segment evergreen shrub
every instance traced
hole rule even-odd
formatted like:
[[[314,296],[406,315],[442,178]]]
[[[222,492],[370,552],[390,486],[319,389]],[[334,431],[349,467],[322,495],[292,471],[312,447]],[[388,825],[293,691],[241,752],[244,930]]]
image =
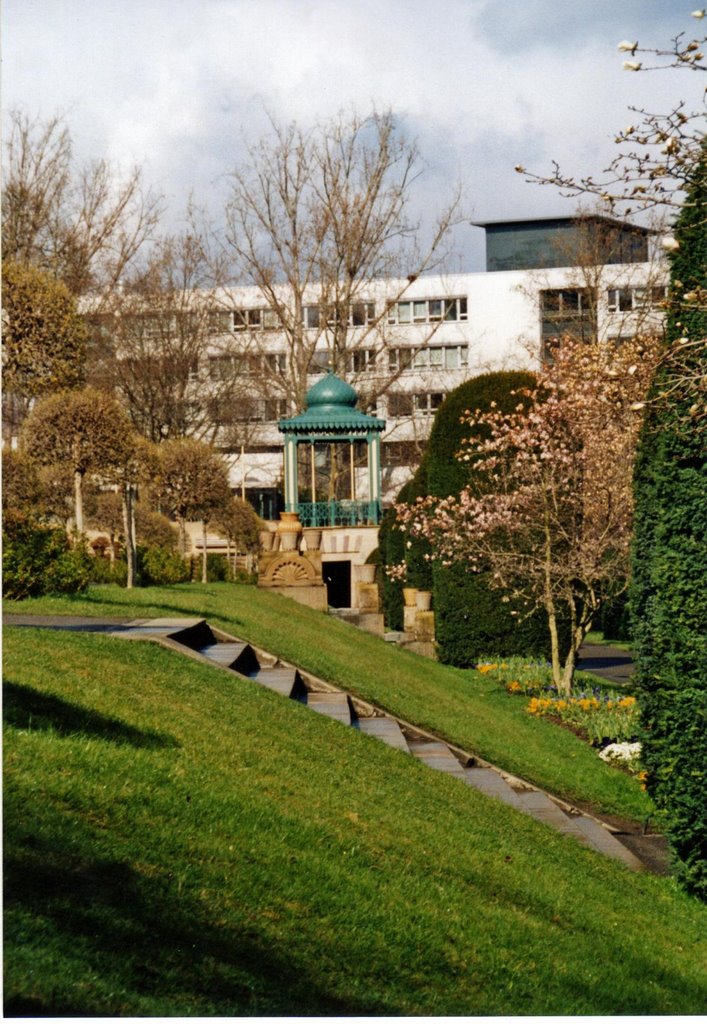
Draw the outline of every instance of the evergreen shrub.
[[[671,286],[667,333],[668,344],[686,336],[693,346],[679,349],[682,367],[667,359],[656,375],[637,459],[634,481],[635,515],[631,600],[634,648],[638,665],[637,686],[642,710],[644,763],[647,769],[647,788],[664,817],[681,879],[688,891],[707,901],[707,663],[707,586],[707,517],[704,426],[695,415],[700,403],[688,382],[704,379],[707,330],[707,308],[699,297],[707,286],[707,147],[705,143],[674,232],[680,248],[671,255]]]
[[[178,552],[160,547],[150,547],[138,546],[137,555],[138,576],[142,585],[151,586],[168,585],[190,581],[192,573],[191,562],[183,558]]]
[[[20,600],[30,597],[54,593],[72,594],[85,591],[89,583],[92,558],[81,544],[72,547],[66,534],[62,529],[39,525],[31,519],[9,514],[5,518],[3,536],[3,595],[9,599]]]

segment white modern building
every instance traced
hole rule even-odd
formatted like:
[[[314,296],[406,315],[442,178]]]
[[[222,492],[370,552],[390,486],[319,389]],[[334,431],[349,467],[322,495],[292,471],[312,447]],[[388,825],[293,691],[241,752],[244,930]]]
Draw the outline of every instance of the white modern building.
[[[595,336],[608,340],[661,331],[668,268],[651,256],[651,233],[600,217],[562,219],[486,223],[487,271],[478,273],[424,276],[408,281],[380,281],[349,310],[345,358],[332,367],[360,393],[362,410],[386,421],[381,446],[384,504],[391,501],[418,463],[435,412],[447,394],[469,378],[491,370],[533,368],[563,334]],[[257,288],[231,290],[219,320],[224,332],[252,349],[253,342],[273,374],[273,390],[267,399],[254,394],[251,402],[240,400],[236,416],[248,424],[247,438],[237,447],[225,445],[234,490],[249,497],[260,513],[272,519],[281,505],[283,470],[283,439],[277,421],[298,411],[278,396],[276,378],[288,374],[288,347],[272,310],[265,306]],[[312,289],[311,302],[302,311],[303,327],[315,340],[307,382],[312,385],[332,363],[331,340],[317,305],[316,289]],[[213,356],[212,376],[218,373],[218,355]],[[358,467],[363,485],[366,468]]]

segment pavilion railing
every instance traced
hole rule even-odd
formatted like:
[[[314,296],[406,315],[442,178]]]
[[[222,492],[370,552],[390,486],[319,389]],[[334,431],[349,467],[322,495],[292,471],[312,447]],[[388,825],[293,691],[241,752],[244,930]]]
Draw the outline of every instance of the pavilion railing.
[[[323,502],[299,502],[297,508],[299,520],[306,527],[378,525],[381,514],[380,503],[376,501],[331,500]]]

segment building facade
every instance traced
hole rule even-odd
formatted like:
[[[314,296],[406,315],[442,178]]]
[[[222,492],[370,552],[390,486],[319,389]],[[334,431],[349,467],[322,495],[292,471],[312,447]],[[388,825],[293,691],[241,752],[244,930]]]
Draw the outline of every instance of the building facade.
[[[302,311],[303,352],[311,351],[306,381],[309,388],[324,371],[334,370],[357,389],[363,411],[386,421],[381,446],[383,504],[389,503],[417,466],[436,412],[447,394],[469,378],[494,370],[537,367],[565,334],[617,343],[622,338],[662,331],[667,281],[666,265],[650,257],[650,234],[600,217],[580,223],[566,219],[487,225],[487,268],[486,272],[422,276],[412,281],[380,281],[348,312],[344,348],[338,351],[313,293]],[[277,422],[299,412],[279,382],[291,372],[290,361],[298,355],[280,328],[279,316],[259,303],[258,290],[236,289],[220,300],[233,306],[222,317],[228,336],[259,356],[258,366],[269,368],[268,392],[240,405],[239,415],[248,422],[248,437],[240,447],[225,445],[234,489],[250,498],[263,516],[275,513],[275,494],[282,494],[283,442]],[[566,258],[573,249],[577,254],[573,265],[558,265],[559,254]],[[366,470],[363,459],[357,469],[364,487]],[[217,354],[211,374],[219,373]]]

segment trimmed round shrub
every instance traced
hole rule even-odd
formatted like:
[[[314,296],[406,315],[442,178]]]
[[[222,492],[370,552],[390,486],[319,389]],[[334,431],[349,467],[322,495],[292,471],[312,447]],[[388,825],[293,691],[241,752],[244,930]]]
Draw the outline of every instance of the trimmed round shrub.
[[[190,561],[186,560],[177,552],[159,547],[153,547],[147,548],[139,546],[137,552],[138,574],[142,584],[148,586],[168,585],[190,581],[192,572]]]

